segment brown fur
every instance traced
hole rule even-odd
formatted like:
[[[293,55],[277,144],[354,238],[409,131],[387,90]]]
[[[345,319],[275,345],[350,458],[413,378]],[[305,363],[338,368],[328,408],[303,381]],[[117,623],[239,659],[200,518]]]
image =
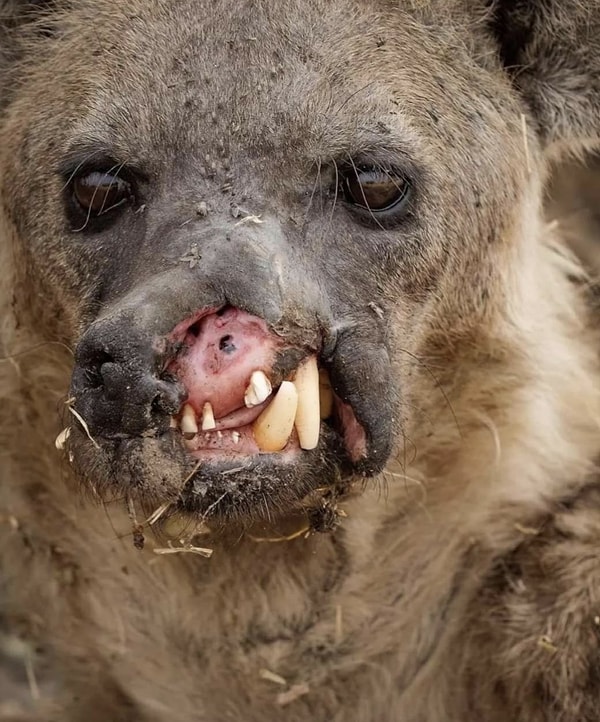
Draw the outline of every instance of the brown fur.
[[[600,717],[600,500],[596,464],[600,448],[600,407],[597,338],[581,294],[583,275],[574,261],[559,251],[561,238],[543,220],[542,198],[553,161],[597,145],[600,122],[600,3],[507,2],[489,5],[457,0],[328,2],[240,3],[85,0],[59,3],[32,26],[29,3],[4,2],[6,47],[0,64],[0,234],[3,361],[0,365],[2,464],[0,488],[0,612],[7,626],[34,641],[54,680],[30,714],[43,722],[329,721],[386,722],[592,722]],[[420,258],[386,279],[385,310],[393,320],[392,364],[405,398],[393,457],[377,479],[355,484],[340,506],[347,515],[335,532],[273,543],[255,541],[256,528],[236,540],[206,534],[201,543],[215,550],[212,558],[152,553],[166,542],[147,528],[145,550],[134,549],[125,503],[78,492],[78,481],[52,442],[69,417],[64,405],[73,361],[71,352],[92,316],[86,270],[108,261],[106,254],[73,264],[66,245],[86,242],[64,236],[58,185],[49,168],[72,135],[114,130],[132,158],[147,151],[162,168],[167,141],[197,161],[238,123],[251,161],[269,160],[261,189],[275,198],[281,177],[297,182],[316,159],[334,155],[352,131],[365,145],[373,118],[390,126],[390,145],[400,134],[428,169],[431,195],[423,200],[428,246]],[[200,104],[197,82],[220,102],[179,124],[175,109],[185,93]],[[180,91],[168,84],[177,39],[202,68],[194,77],[180,54]],[[337,235],[361,241],[371,235],[340,220]],[[197,200],[191,173],[180,203]],[[185,44],[197,24],[203,25],[202,44]],[[388,114],[389,94],[395,95],[399,115]],[[286,196],[279,208],[290,215],[295,201]],[[227,64],[235,66],[235,87],[228,86]],[[285,513],[273,526],[287,530]],[[426,269],[435,293],[425,290]]]

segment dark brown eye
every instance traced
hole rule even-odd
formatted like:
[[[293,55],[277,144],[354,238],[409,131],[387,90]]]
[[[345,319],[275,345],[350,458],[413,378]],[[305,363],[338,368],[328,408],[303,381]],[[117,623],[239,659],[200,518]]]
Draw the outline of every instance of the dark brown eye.
[[[80,207],[86,212],[95,216],[99,216],[120,206],[128,201],[131,197],[131,188],[129,183],[114,173],[94,171],[76,178],[73,183],[73,194]]]
[[[410,186],[409,182],[399,174],[384,169],[372,168],[353,168],[348,171],[343,182],[343,188],[346,200],[350,204],[364,208],[374,212],[388,211],[403,203],[407,199]]]

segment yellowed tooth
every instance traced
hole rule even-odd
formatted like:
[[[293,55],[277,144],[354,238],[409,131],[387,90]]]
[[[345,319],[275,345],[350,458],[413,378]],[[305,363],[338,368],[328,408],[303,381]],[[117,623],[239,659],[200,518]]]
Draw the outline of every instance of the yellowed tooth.
[[[67,427],[57,436],[55,441],[55,445],[58,450],[63,450],[70,435],[71,431],[70,427]]]
[[[314,449],[318,445],[320,430],[320,410],[319,375],[316,358],[312,356],[298,368],[295,377],[294,382],[298,395],[298,402],[295,420],[295,425],[301,448],[307,450]]]
[[[203,431],[211,430],[216,428],[216,426],[213,409],[210,402],[206,402],[203,407],[202,416],[202,422],[201,427]]]
[[[198,433],[198,426],[196,420],[195,412],[193,408],[190,404],[186,404],[183,408],[181,420],[181,430],[185,439],[191,439]]]
[[[170,428],[173,429],[177,429],[179,425],[177,419],[173,416],[171,416],[170,421]]]
[[[245,392],[244,399],[246,407],[251,408],[262,403],[268,398],[272,391],[272,387],[271,383],[263,371],[257,370],[252,373],[249,384]]]
[[[269,405],[260,415],[253,424],[253,431],[256,442],[261,451],[274,452],[282,450],[286,445],[293,430],[298,403],[298,394],[296,388],[292,382],[284,381]]]
[[[320,407],[320,419],[326,419],[331,416],[333,409],[333,392],[330,379],[326,370],[322,369],[319,372],[319,385]]]
[[[239,432],[235,431],[233,431],[231,435],[232,435],[232,439],[234,444],[238,444],[239,443],[241,438],[241,434]]]

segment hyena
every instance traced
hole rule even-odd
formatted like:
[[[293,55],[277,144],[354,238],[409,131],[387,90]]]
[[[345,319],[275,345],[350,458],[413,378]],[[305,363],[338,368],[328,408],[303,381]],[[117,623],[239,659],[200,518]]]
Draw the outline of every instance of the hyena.
[[[2,337],[1,381],[0,606],[3,628],[22,639],[34,698],[18,719],[46,722],[513,722],[591,722],[600,719],[600,492],[596,462],[600,452],[598,341],[588,278],[565,249],[560,223],[548,223],[543,204],[553,167],[597,148],[600,137],[600,2],[594,0],[110,0],[10,0],[0,3],[0,205]]]

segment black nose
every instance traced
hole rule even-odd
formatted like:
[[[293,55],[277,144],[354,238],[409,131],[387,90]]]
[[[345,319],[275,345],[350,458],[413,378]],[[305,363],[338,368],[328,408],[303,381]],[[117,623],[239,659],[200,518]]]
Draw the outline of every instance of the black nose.
[[[178,411],[184,399],[184,388],[163,373],[164,357],[151,333],[143,333],[126,317],[95,322],[83,336],[76,350],[76,364],[73,373],[71,391],[74,407],[86,422],[91,434],[115,438],[163,431],[169,426],[169,416]]]

